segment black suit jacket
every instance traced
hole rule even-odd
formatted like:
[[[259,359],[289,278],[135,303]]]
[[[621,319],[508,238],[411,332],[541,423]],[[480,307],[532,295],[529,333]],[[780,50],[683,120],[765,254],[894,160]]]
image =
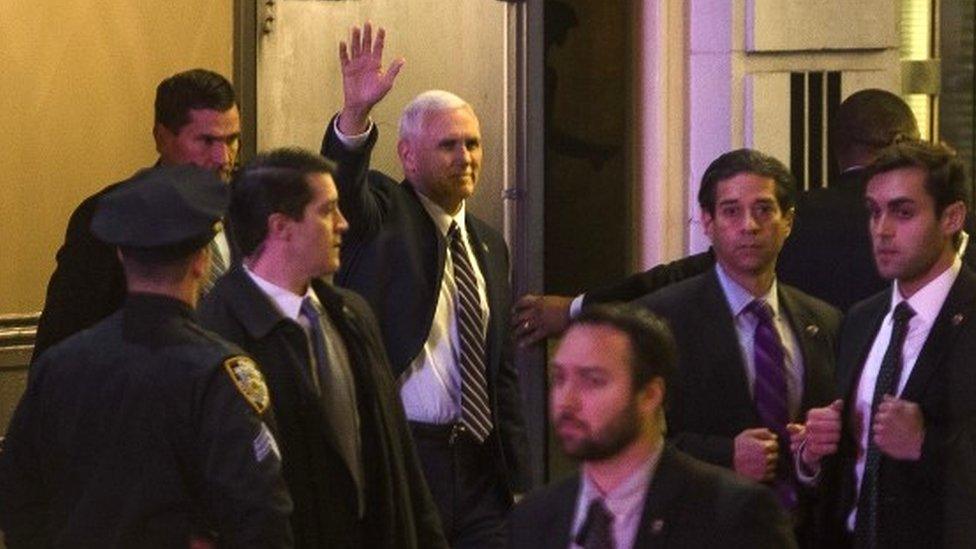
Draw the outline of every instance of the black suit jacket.
[[[700,462],[666,445],[648,489],[633,548],[779,548],[796,547],[789,521],[769,490],[716,467]],[[564,549],[569,546],[572,524],[580,488],[580,479],[578,475],[532,493],[514,509],[509,519],[509,548],[514,549]]]
[[[101,241],[92,232],[90,226],[101,197],[116,188],[121,182],[108,186],[86,199],[78,206],[69,219],[64,242],[56,256],[56,268],[49,280],[44,307],[38,325],[32,357],[32,363],[49,347],[107,317],[122,306],[126,295],[126,282],[122,266],[116,254],[116,248]],[[224,223],[232,260],[236,260],[239,254],[230,224]]]
[[[266,378],[278,427],[284,475],[295,504],[292,522],[297,547],[374,547],[407,548],[446,547],[437,512],[418,461],[372,313],[362,298],[350,291],[335,288],[316,279],[312,286],[347,347],[356,387],[366,478],[366,517],[359,521],[357,490],[352,476],[342,457],[324,406],[305,375],[310,365],[307,338],[301,326],[282,315],[239,265],[222,277],[202,302],[199,314],[204,325],[244,348],[258,363]]]
[[[869,220],[864,200],[866,183],[863,168],[845,171],[835,184],[827,188],[812,189],[799,195],[793,229],[782,250],[777,262],[777,272],[779,279],[813,296],[820,298],[845,311],[854,304],[884,289],[888,282],[881,278],[876,269],[868,225]]]
[[[669,389],[668,434],[679,448],[702,460],[726,467],[732,467],[734,437],[745,429],[762,426],[748,386],[742,353],[740,349],[732,315],[714,269],[708,272],[656,292],[637,302],[668,320],[678,344],[679,364]],[[799,421],[809,408],[828,404],[834,396],[833,374],[834,370],[833,347],[841,316],[836,309],[785,284],[778,283],[779,303],[798,341],[803,361],[803,391]],[[792,470],[786,452],[781,452],[781,466]]]
[[[330,121],[322,146],[322,154],[337,161],[339,166],[336,178],[340,199],[340,208],[351,224],[341,250],[341,267],[335,278],[336,284],[352,289],[363,296],[376,314],[390,360],[394,377],[399,378],[418,354],[429,334],[443,274],[447,250],[446,239],[437,229],[409,181],[399,183],[377,171],[369,170],[369,157],[378,135],[375,128],[362,150],[349,151],[334,136],[334,121]],[[517,373],[511,358],[511,343],[507,321],[511,300],[507,246],[499,233],[468,212],[466,220],[473,251],[486,282],[490,314],[486,345],[488,390],[495,429],[487,444],[493,444],[501,478],[511,493],[524,492],[530,484],[527,444]]]
[[[973,361],[976,354],[976,274],[964,266],[952,288],[925,342],[900,398],[919,404],[925,419],[926,433],[920,461],[901,461],[882,456],[879,473],[879,509],[878,542],[880,547],[939,547],[944,536],[970,544],[974,541],[973,514],[956,514],[974,508],[976,493],[972,471],[976,464],[968,450],[974,411],[973,395],[976,388]],[[837,454],[825,460],[821,483],[825,494],[821,531],[825,535],[824,546],[833,544],[844,535],[848,515],[854,506],[856,444],[852,427],[853,401],[867,355],[891,303],[890,289],[854,306],[845,321],[841,334],[837,362],[840,393],[845,399],[842,439]],[[952,456],[960,482],[946,475],[946,455]],[[943,529],[945,519],[952,527]]]

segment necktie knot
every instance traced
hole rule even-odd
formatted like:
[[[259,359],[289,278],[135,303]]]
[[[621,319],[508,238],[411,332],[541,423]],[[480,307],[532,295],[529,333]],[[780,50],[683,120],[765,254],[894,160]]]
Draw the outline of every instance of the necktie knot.
[[[576,544],[586,549],[613,549],[615,545],[612,530],[613,516],[607,508],[601,498],[594,498],[589,505],[585,519],[575,539]]]
[[[916,313],[906,301],[901,301],[895,308],[893,312],[893,322],[897,325],[902,325],[908,322]]]
[[[755,316],[760,323],[767,324],[772,322],[773,316],[773,311],[769,304],[765,300],[757,299],[751,302],[747,305],[746,310]]]
[[[317,307],[310,297],[306,296],[302,301],[300,308],[300,312],[311,322],[318,322],[320,315]]]

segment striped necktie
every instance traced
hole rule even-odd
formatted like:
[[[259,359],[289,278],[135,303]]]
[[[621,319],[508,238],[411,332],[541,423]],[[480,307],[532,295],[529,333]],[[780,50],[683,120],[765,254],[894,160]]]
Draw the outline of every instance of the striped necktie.
[[[450,252],[453,265],[454,282],[457,288],[456,309],[456,319],[459,347],[458,359],[461,382],[461,424],[479,442],[483,442],[492,431],[492,422],[487,393],[484,322],[475,272],[469,260],[465,244],[458,225],[452,222],[448,235]]]
[[[755,375],[754,390],[754,400],[758,416],[763,425],[776,434],[782,452],[789,447],[790,439],[785,427],[790,419],[788,404],[788,391],[785,373],[785,352],[779,335],[773,321],[773,312],[769,304],[762,300],[754,300],[746,308],[757,320],[753,342]],[[786,509],[794,509],[797,504],[796,488],[790,473],[779,465],[773,487],[780,501]]]
[[[218,280],[227,270],[227,264],[220,252],[216,237],[208,244],[211,258],[210,269],[206,278],[201,285],[201,296],[205,295],[210,292]]]

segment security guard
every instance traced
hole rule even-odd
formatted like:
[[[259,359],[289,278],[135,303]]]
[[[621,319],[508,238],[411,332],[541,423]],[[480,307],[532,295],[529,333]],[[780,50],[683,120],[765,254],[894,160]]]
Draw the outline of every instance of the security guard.
[[[8,547],[183,547],[215,544],[232,547],[290,547],[288,518],[292,505],[281,477],[278,447],[265,421],[270,397],[256,364],[232,345],[197,326],[193,312],[201,279],[209,273],[208,243],[218,231],[229,200],[227,187],[213,174],[194,167],[158,167],[142,171],[103,198],[92,223],[93,233],[118,248],[126,275],[129,295],[123,308],[105,320],[49,349],[31,369],[27,388],[0,449],[0,524]]]

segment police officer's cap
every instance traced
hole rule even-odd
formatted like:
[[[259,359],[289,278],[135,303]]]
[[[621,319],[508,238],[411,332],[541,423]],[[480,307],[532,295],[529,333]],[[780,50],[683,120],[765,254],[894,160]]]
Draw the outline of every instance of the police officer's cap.
[[[123,252],[141,256],[146,259],[166,259],[187,255],[206,245],[221,228],[221,220],[225,214],[229,203],[229,188],[213,172],[189,165],[185,166],[159,166],[140,171],[101,198],[91,226],[94,234],[106,243],[121,247]]]

